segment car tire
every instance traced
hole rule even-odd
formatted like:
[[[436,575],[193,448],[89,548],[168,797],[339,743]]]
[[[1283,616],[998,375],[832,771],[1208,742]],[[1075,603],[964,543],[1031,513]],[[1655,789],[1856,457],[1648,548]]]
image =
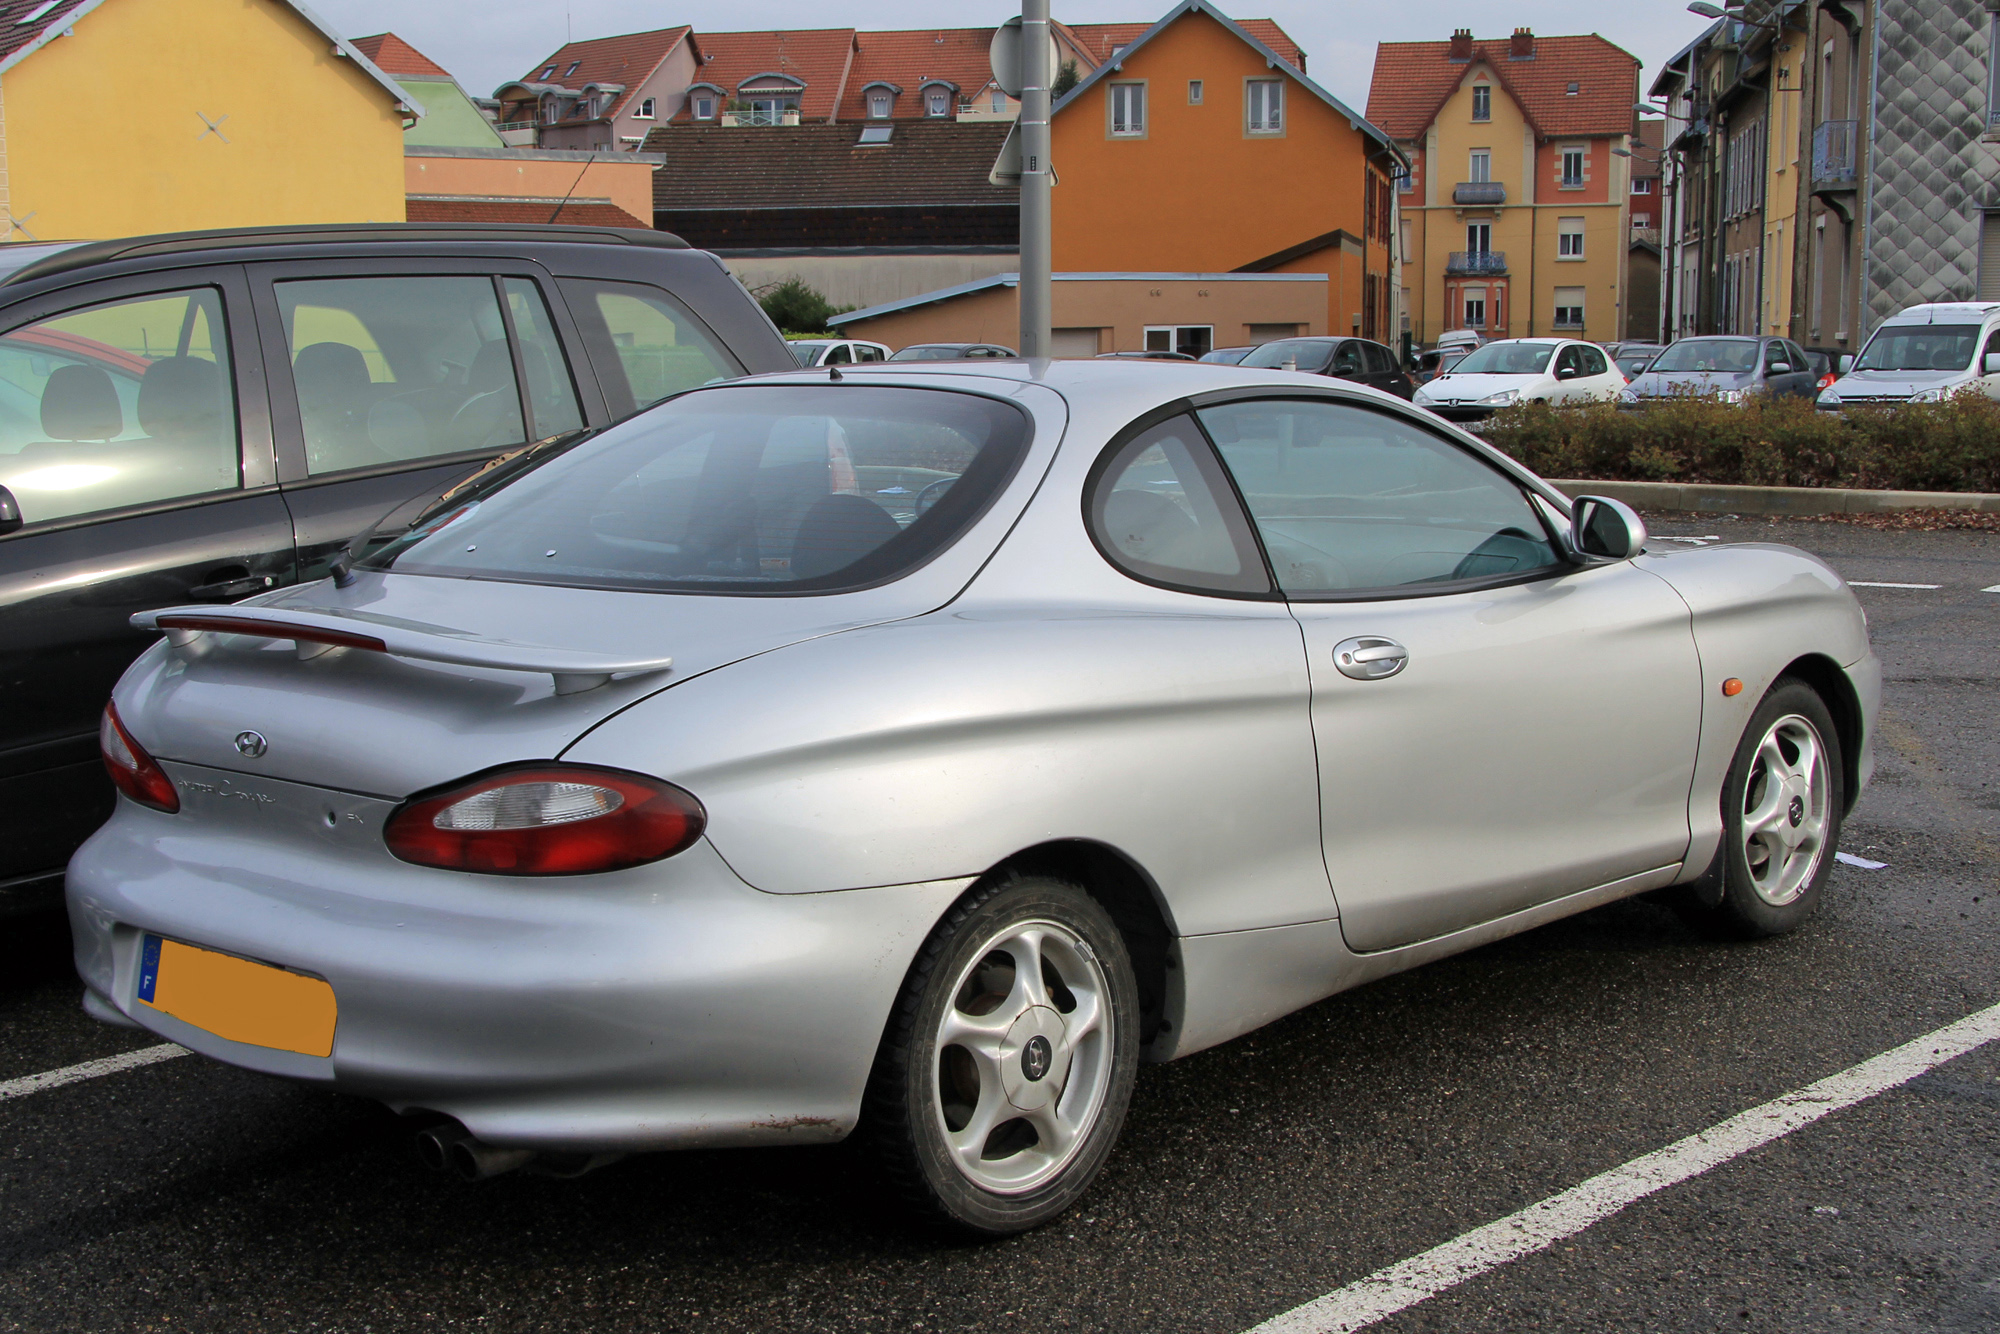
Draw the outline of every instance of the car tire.
[[[1700,880],[1678,888],[1673,903],[1682,918],[1706,936],[1723,939],[1757,939],[1790,933],[1814,914],[1835,859],[1845,798],[1839,737],[1825,703],[1811,685],[1785,677],[1773,686],[1753,713],[1740,741],[1722,788],[1723,841],[1709,872]]]
[[[978,887],[952,907],[919,950],[886,1027],[864,1103],[863,1127],[891,1179],[920,1214],[963,1233],[991,1237],[1023,1232],[1062,1214],[1087,1190],[1117,1141],[1134,1086],[1139,1040],[1138,988],[1126,944],[1106,911],[1078,886],[1043,876],[1021,876]]]

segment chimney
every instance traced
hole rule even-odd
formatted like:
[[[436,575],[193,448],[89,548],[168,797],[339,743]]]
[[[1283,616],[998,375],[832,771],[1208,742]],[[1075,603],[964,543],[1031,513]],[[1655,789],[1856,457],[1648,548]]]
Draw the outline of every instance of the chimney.
[[[1458,62],[1469,62],[1472,56],[1472,34],[1470,29],[1459,29],[1454,31],[1450,40],[1448,60]]]
[[[1509,54],[1510,60],[1525,60],[1535,58],[1535,40],[1531,30],[1525,27],[1515,28],[1511,38]]]

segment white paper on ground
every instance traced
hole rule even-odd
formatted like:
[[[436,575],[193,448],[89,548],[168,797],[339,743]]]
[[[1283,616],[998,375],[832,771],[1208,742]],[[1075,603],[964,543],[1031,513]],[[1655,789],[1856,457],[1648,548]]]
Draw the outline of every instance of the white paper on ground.
[[[1883,862],[1866,859],[1844,852],[1836,852],[1836,860],[1841,863],[1863,869],[1873,870],[1886,868],[1887,864]]]

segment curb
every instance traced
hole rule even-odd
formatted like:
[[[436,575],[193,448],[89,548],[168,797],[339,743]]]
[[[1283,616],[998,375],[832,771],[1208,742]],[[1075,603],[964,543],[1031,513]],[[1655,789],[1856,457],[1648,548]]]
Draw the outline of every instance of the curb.
[[[1945,509],[2000,513],[2000,494],[1793,487],[1769,487],[1571,479],[1551,480],[1550,484],[1572,497],[1581,494],[1602,495],[1641,509],[1716,513],[1814,516],[1833,514],[1884,514],[1916,509]]]

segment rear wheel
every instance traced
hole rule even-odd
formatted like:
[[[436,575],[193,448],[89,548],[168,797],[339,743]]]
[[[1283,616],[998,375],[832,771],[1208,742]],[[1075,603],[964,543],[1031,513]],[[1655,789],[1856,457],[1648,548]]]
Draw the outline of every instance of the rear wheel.
[[[1087,1189],[1117,1140],[1135,1079],[1138,1038],[1137,982],[1123,941],[1107,913],[1078,887],[1051,878],[1025,877],[989,885],[953,907],[919,952],[888,1025],[871,1079],[866,1110],[867,1130],[903,1193],[924,1212],[974,1234],[1003,1235],[1031,1228],[1065,1211]]]
[[[1837,735],[1824,702],[1812,688],[1797,680],[1782,679],[1765,695],[1746,728],[1723,788],[1723,843],[1716,864],[1704,881],[1684,888],[1676,905],[1689,923],[1713,935],[1743,939],[1781,935],[1796,929],[1817,909],[1822,887],[1833,865],[1841,825],[1844,794]]]

